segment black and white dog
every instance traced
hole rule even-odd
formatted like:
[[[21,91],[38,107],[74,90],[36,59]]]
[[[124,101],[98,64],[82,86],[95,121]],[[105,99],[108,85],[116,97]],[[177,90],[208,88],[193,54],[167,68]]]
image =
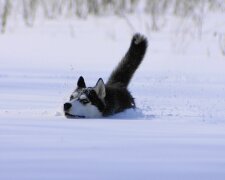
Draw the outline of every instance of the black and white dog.
[[[135,104],[134,99],[130,93],[127,88],[132,77],[134,73],[142,61],[144,57],[148,44],[147,39],[143,36],[139,34],[135,34],[132,39],[129,49],[124,57],[112,73],[109,78],[106,84],[103,82],[102,78],[99,79],[94,87],[86,87],[84,79],[82,76],[78,79],[77,87],[70,97],[70,101],[64,104],[64,112],[66,117],[71,118],[97,118],[112,115],[123,111],[129,108],[135,108]]]

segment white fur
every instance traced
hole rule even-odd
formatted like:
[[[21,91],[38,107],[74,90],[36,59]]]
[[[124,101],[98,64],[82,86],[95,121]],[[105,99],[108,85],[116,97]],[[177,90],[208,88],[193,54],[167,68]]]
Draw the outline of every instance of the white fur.
[[[75,98],[79,95],[79,93],[75,91],[72,95],[73,95],[74,99]]]
[[[141,43],[144,39],[144,37],[140,35],[136,35],[135,38],[135,39],[134,43],[137,44]]]
[[[101,99],[104,99],[106,95],[105,86],[105,85],[102,79],[99,79],[95,87],[94,88],[96,92]]]
[[[90,103],[84,105],[77,100],[70,100],[72,101],[68,102],[72,104],[72,106],[68,112],[71,115],[80,116],[84,116],[86,118],[97,118],[102,117],[102,113],[100,112],[96,106],[94,106]]]
[[[86,99],[87,98],[86,95],[82,94],[79,98],[80,99]]]

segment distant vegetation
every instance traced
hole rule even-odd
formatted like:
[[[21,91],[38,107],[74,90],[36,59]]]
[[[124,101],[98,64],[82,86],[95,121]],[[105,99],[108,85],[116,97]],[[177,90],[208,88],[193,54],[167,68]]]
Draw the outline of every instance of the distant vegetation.
[[[149,15],[152,21],[151,26],[151,30],[158,30],[159,28],[157,24],[157,17],[169,13],[183,18],[187,17],[191,17],[193,21],[197,21],[200,25],[204,11],[221,11],[225,12],[225,0],[15,0],[0,0],[0,29],[3,34],[7,29],[8,19],[12,16],[16,17],[20,16],[19,20],[22,19],[27,26],[32,26],[36,19],[41,17],[49,19],[66,18],[71,18],[75,17],[84,19],[91,15],[94,16],[101,16],[116,15],[120,16],[124,14],[130,14],[138,12],[143,12]]]

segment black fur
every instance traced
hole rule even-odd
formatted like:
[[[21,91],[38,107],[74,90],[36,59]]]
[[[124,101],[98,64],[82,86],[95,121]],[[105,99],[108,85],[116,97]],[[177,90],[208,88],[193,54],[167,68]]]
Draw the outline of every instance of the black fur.
[[[130,46],[126,54],[114,71],[113,71],[108,80],[107,85],[111,86],[116,84],[118,86],[127,87],[134,73],[138,67],[141,63],[145,54],[148,45],[147,40],[144,36],[143,36],[139,34],[135,34],[132,39]]]
[[[126,109],[131,108],[135,108],[135,103],[133,98],[129,91],[125,88],[123,88],[115,86],[108,86],[107,84],[106,89],[105,106],[105,108],[103,112],[103,116],[107,116],[124,111]]]
[[[103,112],[105,108],[105,105],[102,101],[98,96],[95,91],[95,90],[92,89],[87,93],[86,94],[91,103],[96,106],[99,110],[101,112]]]
[[[85,88],[86,86],[84,79],[82,76],[80,76],[78,82],[77,83],[77,87],[80,88]]]

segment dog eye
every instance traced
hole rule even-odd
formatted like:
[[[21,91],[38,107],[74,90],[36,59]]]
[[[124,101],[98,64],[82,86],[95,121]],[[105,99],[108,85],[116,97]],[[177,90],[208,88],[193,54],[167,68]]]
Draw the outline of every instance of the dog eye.
[[[70,97],[70,100],[74,99],[74,96],[72,94]]]
[[[86,104],[90,102],[86,99],[80,99],[80,101],[82,104]]]

